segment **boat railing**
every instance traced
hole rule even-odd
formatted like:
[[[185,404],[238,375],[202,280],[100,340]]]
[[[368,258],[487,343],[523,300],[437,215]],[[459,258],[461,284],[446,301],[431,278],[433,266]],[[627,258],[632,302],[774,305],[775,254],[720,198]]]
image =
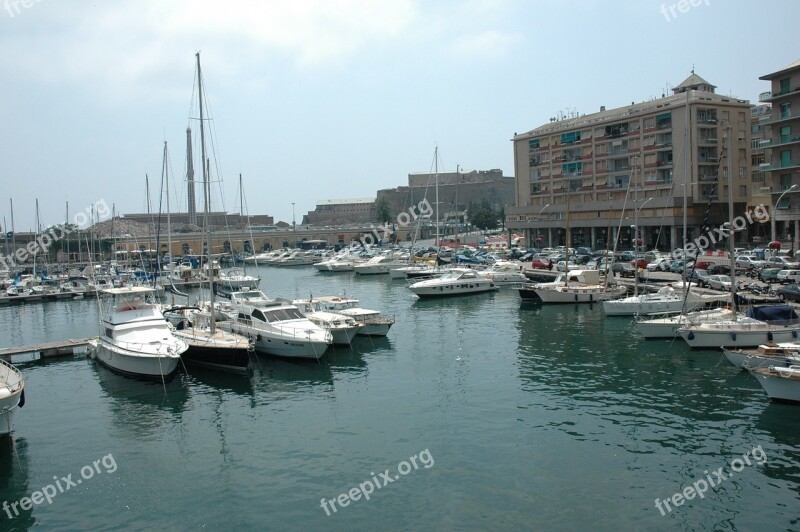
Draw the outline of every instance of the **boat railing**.
[[[7,370],[9,376],[6,380],[6,384],[2,387],[6,389],[12,394],[23,387],[24,381],[22,374],[19,370],[7,361],[0,359],[0,365]],[[17,379],[12,381],[11,376],[13,376]]]

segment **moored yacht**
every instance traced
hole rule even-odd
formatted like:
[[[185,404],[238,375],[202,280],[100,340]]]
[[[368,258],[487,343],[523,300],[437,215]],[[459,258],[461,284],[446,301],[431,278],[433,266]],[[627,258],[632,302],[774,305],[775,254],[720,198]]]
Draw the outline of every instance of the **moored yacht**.
[[[670,284],[661,288],[655,293],[646,293],[603,302],[604,313],[608,316],[628,316],[691,311],[700,307],[727,299],[728,295],[703,295],[690,289],[685,295],[680,291],[675,290]]]
[[[391,253],[374,256],[365,262],[354,265],[354,271],[358,274],[370,275],[381,274],[388,274],[392,268],[396,268],[407,264],[408,262],[399,260]]]
[[[318,300],[311,299],[307,300],[301,299],[291,301],[309,320],[330,332],[334,344],[349,345],[362,326],[349,316],[324,310]]]
[[[171,325],[167,323],[158,305],[146,299],[156,293],[152,287],[107,288],[104,292],[114,297],[101,321],[101,335],[96,339],[90,341],[90,356],[114,372],[129,376],[162,380],[172,377],[177,369],[180,357],[188,348],[186,342],[175,337]]]
[[[232,292],[229,307],[232,311],[231,320],[219,323],[220,327],[245,336],[253,340],[256,351],[276,356],[292,358],[307,358],[320,359],[332,343],[332,334],[311,321],[300,312],[297,307],[286,302],[270,299],[259,290],[253,290],[242,292]]]
[[[792,307],[788,305],[768,305],[748,308],[744,317],[740,317],[736,314],[731,314],[731,318],[722,320],[686,326],[677,329],[677,333],[693,348],[717,348],[721,346],[744,347],[750,347],[773,342],[791,342],[800,338],[800,320]]]
[[[771,400],[778,402],[800,403],[800,366],[796,365],[792,365],[788,367],[773,366],[748,368],[749,371],[761,385]]]
[[[526,283],[517,288],[522,299],[538,300],[544,303],[592,303],[617,298],[625,293],[627,289],[623,286],[607,285],[600,281],[600,272],[596,270],[572,270],[557,277],[556,281],[544,283]]]
[[[500,285],[523,282],[527,282],[527,278],[522,272],[522,265],[508,261],[497,261],[488,268],[477,272],[480,276],[492,280],[495,284]]]
[[[0,435],[9,434],[13,428],[13,419],[16,409],[24,407],[24,388],[25,384],[24,379],[20,371],[10,363],[0,359]]]
[[[319,301],[321,308],[332,312],[339,313],[352,317],[361,327],[358,331],[357,335],[374,336],[386,336],[395,321],[394,317],[385,316],[380,312],[376,310],[366,309],[359,306],[359,300],[345,297],[332,296],[314,297],[314,301]]]
[[[775,344],[774,343],[763,344],[755,348],[722,348],[725,357],[735,366],[743,369],[773,365],[777,366],[795,364],[800,360],[800,344],[796,342]]]
[[[474,270],[462,268],[454,268],[441,276],[416,282],[410,285],[409,289],[419,297],[440,297],[473,294],[494,291],[498,289],[496,284],[492,279],[478,275]]]
[[[635,328],[645,339],[666,338],[673,338],[678,336],[677,330],[681,327],[730,318],[733,312],[731,309],[721,307],[713,309],[695,311],[683,314],[659,315],[653,315],[646,317],[640,314],[638,319],[635,324]]]

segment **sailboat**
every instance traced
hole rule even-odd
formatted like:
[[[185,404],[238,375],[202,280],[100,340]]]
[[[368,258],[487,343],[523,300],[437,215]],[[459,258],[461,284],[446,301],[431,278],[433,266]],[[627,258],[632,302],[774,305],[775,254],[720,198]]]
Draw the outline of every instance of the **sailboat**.
[[[545,283],[526,283],[517,289],[522,299],[531,299],[547,303],[593,303],[618,298],[626,292],[626,286],[609,286],[606,281],[601,281],[599,270],[569,270],[569,252],[571,243],[570,214],[570,205],[571,195],[568,190],[567,195],[566,220],[566,236],[565,249],[567,250],[566,271],[553,282]]]
[[[23,407],[25,402],[24,397],[24,391],[25,381],[20,371],[10,363],[0,360],[0,435],[8,434],[12,431],[13,417],[16,410]]]
[[[174,311],[182,313],[185,319],[179,321],[174,335],[187,343],[189,347],[182,357],[188,364],[223,370],[247,373],[251,372],[251,343],[245,336],[216,328],[216,314],[214,310],[214,286],[216,270],[211,260],[211,230],[208,216],[210,200],[210,169],[206,159],[205,145],[203,88],[199,52],[196,56],[197,64],[198,101],[200,116],[201,153],[203,160],[203,180],[206,198],[204,222],[206,226],[206,239],[209,292],[209,302],[195,309],[180,308]],[[164,152],[166,170],[166,142]]]
[[[691,348],[752,347],[771,342],[789,342],[797,339],[800,334],[800,320],[792,307],[785,305],[753,307],[748,309],[746,316],[742,317],[735,311],[726,319],[685,326],[676,330]],[[728,187],[729,217],[729,246],[731,277],[730,306],[735,310],[737,304],[736,293],[737,289],[733,224],[733,208],[732,159],[732,135],[729,127],[727,132],[728,148],[726,152],[730,169],[728,173],[729,182]]]

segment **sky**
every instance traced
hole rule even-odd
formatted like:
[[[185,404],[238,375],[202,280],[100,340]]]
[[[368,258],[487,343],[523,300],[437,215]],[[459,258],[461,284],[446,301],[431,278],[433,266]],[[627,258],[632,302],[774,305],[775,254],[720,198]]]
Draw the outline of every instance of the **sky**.
[[[240,212],[238,184],[241,173],[247,214],[272,214],[276,221],[299,222],[318,200],[373,197],[378,189],[406,185],[408,173],[431,171],[437,146],[439,171],[502,169],[506,176],[514,176],[512,137],[548,122],[551,117],[585,114],[657,98],[695,72],[718,87],[716,92],[756,102],[769,85],[758,77],[778,70],[800,58],[796,40],[800,1],[678,0],[312,0],[154,1],[0,0],[0,214],[10,230],[12,201],[17,232],[35,229],[37,199],[41,226],[65,222],[68,201],[70,222],[93,205],[114,207],[117,213],[147,212],[147,175],[153,211],[165,211],[166,199],[160,195],[164,141],[168,144],[171,212],[186,212],[185,155],[186,126],[199,130],[194,55],[199,52],[210,113],[208,146],[212,162],[212,209]],[[201,168],[196,155],[196,179]]]

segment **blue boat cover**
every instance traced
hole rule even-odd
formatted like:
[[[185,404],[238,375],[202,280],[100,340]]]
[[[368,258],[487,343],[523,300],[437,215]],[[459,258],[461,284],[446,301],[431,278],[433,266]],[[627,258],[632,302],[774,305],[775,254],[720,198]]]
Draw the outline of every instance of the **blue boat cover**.
[[[755,319],[763,321],[780,321],[797,320],[798,316],[793,307],[789,305],[782,304],[780,305],[774,305],[756,306],[748,308],[746,312],[746,315]]]

